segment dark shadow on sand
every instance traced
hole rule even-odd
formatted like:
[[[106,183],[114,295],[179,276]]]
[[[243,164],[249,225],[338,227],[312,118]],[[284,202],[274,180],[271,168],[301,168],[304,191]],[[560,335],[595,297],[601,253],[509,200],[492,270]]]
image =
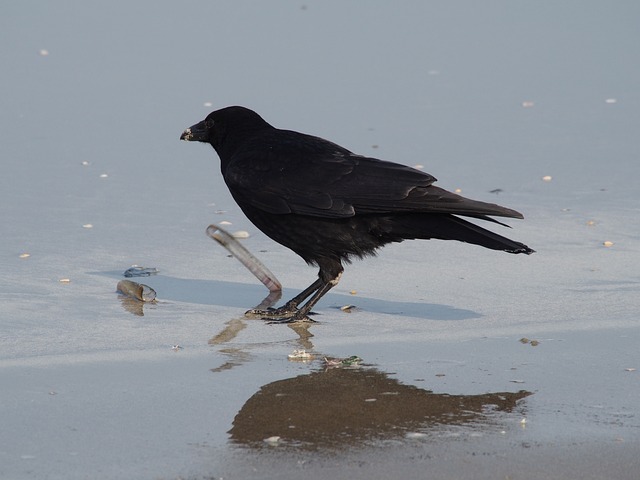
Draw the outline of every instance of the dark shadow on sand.
[[[187,279],[167,276],[161,274],[137,280],[154,288],[160,300],[209,305],[218,305],[248,309],[252,308],[261,302],[268,292],[262,285],[231,282],[216,280]],[[473,311],[440,304],[417,302],[405,302],[358,296],[345,295],[329,292],[318,305],[317,312],[332,306],[340,306],[355,303],[359,310],[399,316],[404,316],[434,320],[462,320],[480,318],[481,314]],[[89,272],[87,273],[122,279],[122,272],[116,271]],[[282,299],[286,300],[293,297],[299,291],[291,289],[284,289]]]

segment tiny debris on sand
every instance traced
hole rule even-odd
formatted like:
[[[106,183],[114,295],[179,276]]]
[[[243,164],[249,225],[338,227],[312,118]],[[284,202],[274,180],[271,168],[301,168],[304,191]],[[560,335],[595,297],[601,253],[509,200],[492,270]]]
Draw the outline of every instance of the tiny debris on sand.
[[[264,442],[270,445],[276,445],[280,442],[281,438],[280,436],[272,436],[267,438],[266,439],[265,437]]]
[[[250,237],[250,235],[247,231],[241,230],[239,231],[233,232],[232,235],[234,238],[241,239],[245,239]]]

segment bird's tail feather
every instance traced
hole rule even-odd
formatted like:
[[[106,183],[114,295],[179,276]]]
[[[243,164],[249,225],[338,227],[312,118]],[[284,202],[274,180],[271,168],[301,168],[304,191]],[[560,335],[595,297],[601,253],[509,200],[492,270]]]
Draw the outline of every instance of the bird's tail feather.
[[[393,217],[393,226],[389,233],[393,236],[398,236],[404,239],[429,239],[456,240],[481,246],[491,249],[505,251],[511,253],[521,253],[530,254],[535,251],[522,243],[517,242],[488,230],[466,220],[450,214],[427,214],[423,215],[415,214]]]

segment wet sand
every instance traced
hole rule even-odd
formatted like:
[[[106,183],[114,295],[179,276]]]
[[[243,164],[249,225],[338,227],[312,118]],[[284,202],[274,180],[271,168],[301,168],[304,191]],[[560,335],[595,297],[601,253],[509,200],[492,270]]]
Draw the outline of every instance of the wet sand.
[[[340,326],[355,321],[350,328],[367,328],[352,314],[334,314],[336,320],[313,325],[301,335],[284,326],[267,326],[258,321],[238,320],[245,328],[211,337],[211,345],[147,351],[41,357],[19,362],[3,362],[3,381],[12,387],[1,392],[4,430],[13,436],[2,444],[4,478],[51,478],[266,478],[389,477],[420,478],[426,471],[430,478],[632,478],[636,475],[639,424],[634,401],[638,393],[637,373],[625,370],[628,358],[603,346],[616,344],[623,353],[638,341],[636,329],[559,333],[542,337],[535,348],[513,337],[481,338],[465,341],[345,342],[339,337]],[[323,359],[327,355],[345,356],[356,353],[365,361],[359,367],[327,368]],[[287,359],[288,352],[305,345],[315,357],[306,363]]]

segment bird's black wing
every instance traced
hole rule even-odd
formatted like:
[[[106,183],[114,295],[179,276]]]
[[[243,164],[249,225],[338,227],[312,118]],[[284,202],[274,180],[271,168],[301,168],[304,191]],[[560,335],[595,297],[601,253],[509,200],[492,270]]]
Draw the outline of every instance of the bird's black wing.
[[[425,212],[459,214],[489,220],[486,215],[522,218],[518,212],[497,205],[470,200],[432,185],[437,180],[432,176],[414,168],[394,163],[356,155],[337,145],[319,138],[280,130],[279,133],[294,134],[298,136],[287,136],[267,143],[251,143],[239,150],[227,164],[223,174],[232,194],[237,201],[274,214],[297,214],[333,218],[349,217],[359,214],[376,214],[410,212]]]

